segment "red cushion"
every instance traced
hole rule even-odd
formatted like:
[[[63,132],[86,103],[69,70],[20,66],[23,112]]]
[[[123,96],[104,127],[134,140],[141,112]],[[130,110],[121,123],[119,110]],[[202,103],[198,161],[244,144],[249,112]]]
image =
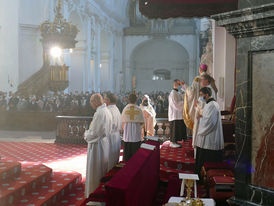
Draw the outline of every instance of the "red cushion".
[[[224,162],[205,162],[203,166],[206,172],[207,171],[211,169],[225,169],[232,170],[232,166],[231,166]]]
[[[224,176],[234,177],[234,173],[230,170],[222,169],[210,169],[212,170],[208,170],[206,176],[207,182],[210,186],[215,185],[213,178],[217,176],[226,177]]]
[[[213,180],[215,184],[228,184],[233,185],[234,183],[235,178],[230,176],[216,176],[212,178],[214,179]]]

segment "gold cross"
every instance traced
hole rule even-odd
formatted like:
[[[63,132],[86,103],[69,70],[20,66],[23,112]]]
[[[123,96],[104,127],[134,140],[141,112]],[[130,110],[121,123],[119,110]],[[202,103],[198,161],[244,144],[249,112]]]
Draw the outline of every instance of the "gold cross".
[[[139,114],[139,111],[134,110],[134,106],[130,106],[130,110],[126,111],[125,114],[130,116],[130,120],[134,120],[134,116]]]

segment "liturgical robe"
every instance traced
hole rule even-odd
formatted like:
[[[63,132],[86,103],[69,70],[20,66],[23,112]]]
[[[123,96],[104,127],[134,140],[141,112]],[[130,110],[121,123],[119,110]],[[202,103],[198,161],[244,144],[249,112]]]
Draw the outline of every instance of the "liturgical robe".
[[[204,106],[205,106],[205,103],[200,101],[199,99],[197,102],[197,105],[195,109],[195,115],[193,128],[192,137],[192,146],[195,148],[197,132],[198,131],[199,123],[200,119],[198,119],[198,116],[202,115]],[[206,86],[211,89],[212,93],[211,97],[215,100],[216,100],[216,94],[214,90],[211,85]]]
[[[196,146],[204,149],[211,150],[222,150],[224,147],[224,142],[222,125],[221,116],[218,103],[213,100],[209,102],[204,106],[202,117],[200,119],[199,126],[197,134],[196,142]]]
[[[95,113],[89,129],[85,133],[84,137],[88,144],[87,161],[86,175],[85,196],[86,198],[99,186],[100,180],[107,172],[108,167],[109,149],[109,136],[112,130],[112,117],[110,112],[107,108],[105,104],[98,107]]]
[[[183,113],[183,117],[186,127],[187,127],[192,130],[193,130],[195,118],[195,105],[198,100],[199,96],[200,84],[200,76],[197,76],[193,81],[191,86],[189,87],[186,85],[184,85],[185,91],[184,102]]]
[[[197,147],[197,151],[195,165],[195,173],[200,176],[200,172],[204,162],[222,162],[222,151],[224,148],[224,143],[223,132],[222,127],[221,116],[218,103],[211,98],[204,107],[202,116],[200,119],[195,145]]]
[[[144,118],[142,110],[136,105],[134,104],[128,104],[124,109],[122,113],[122,121],[124,129],[123,137],[124,145],[124,161],[128,161],[135,152],[139,149],[141,141],[141,136],[142,124],[144,124]]]
[[[122,128],[122,121],[121,114],[119,110],[116,105],[109,105],[108,108],[112,116],[112,131],[109,137],[111,138],[109,140],[110,144],[110,148],[109,159],[108,170],[112,169],[118,162],[119,160],[121,146],[121,142],[120,131]]]
[[[156,124],[156,113],[154,109],[150,103],[149,102],[148,106],[143,106],[141,103],[140,108],[142,109],[144,117],[145,122],[144,129],[146,131],[146,135],[149,136],[154,136],[154,128]]]

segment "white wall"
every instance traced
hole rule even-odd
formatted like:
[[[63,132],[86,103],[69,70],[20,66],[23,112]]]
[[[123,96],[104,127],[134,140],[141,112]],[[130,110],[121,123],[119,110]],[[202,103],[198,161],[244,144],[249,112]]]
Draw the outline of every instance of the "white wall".
[[[137,92],[141,91],[143,93],[147,93],[160,91],[165,92],[170,92],[172,90],[173,84],[173,80],[149,80],[151,81],[144,80],[140,79],[142,80],[138,80],[136,87],[137,87],[136,90]]]
[[[152,69],[153,70],[160,69],[168,69],[172,72],[171,75],[171,79],[176,78],[184,79],[187,83],[192,82],[193,78],[198,74],[199,57],[198,56],[198,40],[197,35],[172,35],[166,38],[160,38],[154,39],[147,35],[148,36],[125,36],[124,41],[124,73],[125,77],[124,88],[127,91],[131,91],[132,87],[132,77],[137,72],[138,68],[143,70],[143,75],[136,75],[137,90],[140,89],[138,85],[144,88],[150,85],[150,90],[159,90],[159,87],[155,84],[154,86],[154,81],[145,83],[142,79],[150,78],[153,73]],[[138,60],[133,61],[136,50],[143,45],[150,44],[148,43],[152,41],[165,42],[172,42],[173,49],[166,45],[160,45],[152,51],[149,49],[148,53],[142,51]],[[167,84],[163,84],[162,89],[165,90],[169,90],[171,86]],[[173,58],[178,59],[178,53],[183,53],[180,58],[181,61],[176,62]],[[178,47],[183,48],[184,52],[179,52],[175,48]],[[176,74],[176,69],[178,73],[179,68],[185,70],[179,74]],[[188,58],[184,58],[185,55]]]
[[[177,79],[183,79],[188,83],[189,66],[188,68],[189,60],[189,55],[185,48],[176,42],[163,38],[159,38],[146,41],[137,46],[133,52],[131,56],[131,61],[132,75],[136,76],[136,90],[146,92],[156,90],[162,90],[167,91],[172,87],[172,83],[159,85],[160,80],[156,81],[152,81],[153,77],[154,71],[159,70],[166,70],[170,72],[170,80]]]
[[[42,45],[40,40],[41,38],[39,28],[39,26],[31,25],[20,25],[19,32],[19,84],[28,79],[31,75],[40,70],[43,64],[43,50]]]
[[[218,92],[217,102],[219,103],[221,110],[230,109],[231,102],[234,95],[234,85],[235,63],[235,47],[236,45],[234,37],[227,33],[224,27],[218,27],[213,24],[213,76],[216,81],[216,85],[219,91]]]
[[[200,63],[199,54],[199,35],[172,35],[174,36],[170,36],[170,39],[177,42],[184,47],[187,51],[189,55],[189,63],[188,61],[189,69],[189,73],[188,82],[186,79],[186,83],[191,84],[193,79],[198,75],[198,68]]]
[[[19,5],[20,0],[5,1],[1,0],[0,3],[0,91],[15,91],[18,85],[19,81],[19,73],[18,68],[19,62],[18,58],[19,26]],[[12,88],[8,82],[8,78],[13,84]]]
[[[19,84],[26,80],[33,74],[41,69],[43,62],[43,52],[41,40],[40,25],[42,22],[50,18],[50,14],[53,7],[54,0],[26,0],[20,1],[19,18]]]

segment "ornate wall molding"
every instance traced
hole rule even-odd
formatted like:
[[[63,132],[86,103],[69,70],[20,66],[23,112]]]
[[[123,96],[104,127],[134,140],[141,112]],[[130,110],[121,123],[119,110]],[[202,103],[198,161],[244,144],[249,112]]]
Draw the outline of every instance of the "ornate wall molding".
[[[272,4],[268,4],[251,8],[247,8],[235,11],[219,14],[211,17],[216,20],[217,26],[225,27],[227,31],[231,34],[236,38],[241,38],[274,34],[274,3],[270,3]]]
[[[69,14],[73,12],[74,10],[80,16],[82,21],[87,18],[90,18],[95,20],[96,24],[100,24],[101,26],[101,30],[107,31],[110,32],[121,33],[122,35],[123,28],[126,24],[126,22],[119,19],[113,17],[114,13],[107,10],[103,10],[106,8],[102,7],[95,2],[79,0],[65,0],[68,11]]]

